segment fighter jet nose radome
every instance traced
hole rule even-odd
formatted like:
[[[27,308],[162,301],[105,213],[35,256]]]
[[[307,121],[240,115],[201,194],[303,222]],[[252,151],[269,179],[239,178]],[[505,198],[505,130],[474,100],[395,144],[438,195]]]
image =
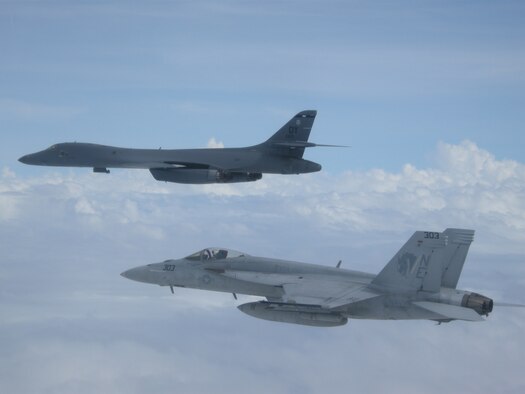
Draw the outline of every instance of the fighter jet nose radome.
[[[125,278],[132,280],[139,281],[144,281],[145,279],[145,271],[143,267],[137,267],[125,271],[119,274]]]

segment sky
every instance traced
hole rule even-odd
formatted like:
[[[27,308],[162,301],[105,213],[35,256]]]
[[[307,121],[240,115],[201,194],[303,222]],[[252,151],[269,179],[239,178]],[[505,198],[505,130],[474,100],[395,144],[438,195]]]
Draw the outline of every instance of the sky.
[[[256,298],[186,289],[169,290],[124,279],[119,274],[130,267],[181,257],[208,246],[223,246],[256,255],[334,266],[341,258],[343,267],[377,274],[414,231],[463,227],[477,230],[458,286],[504,302],[525,303],[525,46],[525,5],[518,1],[378,1],[231,1],[130,2],[0,1],[0,327],[0,393],[84,393],[201,392],[302,393],[341,392],[521,393],[525,388],[523,372],[525,310],[498,308],[482,323],[455,322],[439,325],[426,321],[351,321],[344,327],[325,329],[268,322],[244,315],[235,307]],[[77,169],[25,166],[17,158],[66,140],[123,146],[177,148],[251,145],[265,140],[296,113],[305,108],[319,111],[310,138],[313,142],[351,145],[350,149],[308,149],[304,157],[323,164],[322,172],[298,176],[267,175],[255,183],[222,185],[184,185],[156,182],[146,170],[114,170],[108,175]]]

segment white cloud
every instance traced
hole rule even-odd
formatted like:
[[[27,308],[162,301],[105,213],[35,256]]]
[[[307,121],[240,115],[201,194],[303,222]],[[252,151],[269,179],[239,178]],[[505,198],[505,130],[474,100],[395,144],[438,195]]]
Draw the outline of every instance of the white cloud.
[[[224,143],[220,141],[218,141],[213,137],[209,139],[207,144],[207,148],[224,148]]]
[[[8,167],[4,167],[2,170],[2,177],[5,178],[15,178],[16,176],[16,174]]]
[[[75,205],[75,212],[82,214],[90,215],[94,215],[97,213],[96,212],[88,200],[84,198],[80,198]]]
[[[7,194],[0,194],[0,222],[11,220],[17,217],[19,213],[17,208],[16,199],[14,196]]]

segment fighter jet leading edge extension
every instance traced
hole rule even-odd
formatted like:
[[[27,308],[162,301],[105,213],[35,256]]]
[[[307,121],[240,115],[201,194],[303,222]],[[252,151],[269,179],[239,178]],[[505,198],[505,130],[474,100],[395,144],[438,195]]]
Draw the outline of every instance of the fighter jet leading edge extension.
[[[128,279],[170,287],[173,293],[173,286],[227,292],[266,297],[267,301],[251,302],[238,306],[240,310],[249,315],[267,320],[323,327],[345,325],[349,318],[372,319],[426,319],[443,322],[454,320],[479,321],[493,310],[493,300],[477,293],[456,289],[468,250],[474,235],[474,230],[458,229],[447,229],[443,232],[416,231],[378,275],[352,271],[337,267],[331,267],[252,256],[223,248],[208,248],[179,260],[170,260],[131,269],[120,274]]]
[[[260,180],[263,173],[280,174],[298,174],[320,171],[322,165],[302,159],[305,148],[317,146],[336,146],[318,144],[307,142],[315,119],[316,111],[308,110],[297,114],[264,143],[243,148],[203,149],[181,149],[175,150],[153,149],[132,149],[86,143],[62,143],[56,144],[45,150],[21,157],[19,161],[26,164],[49,166],[82,167],[92,167],[94,172],[109,173],[108,168],[137,168],[148,169],[156,180],[170,182],[196,184],[244,182]]]

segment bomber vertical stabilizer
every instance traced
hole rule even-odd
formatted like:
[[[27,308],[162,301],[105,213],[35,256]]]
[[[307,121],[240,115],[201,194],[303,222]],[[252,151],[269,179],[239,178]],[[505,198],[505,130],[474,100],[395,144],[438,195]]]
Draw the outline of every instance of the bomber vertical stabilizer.
[[[289,157],[302,158],[305,148],[311,146],[315,146],[315,144],[309,144],[308,141],[310,134],[317,112],[314,110],[307,110],[298,113],[284,125],[271,137],[267,141],[262,144],[266,148],[270,148],[274,153]]]

